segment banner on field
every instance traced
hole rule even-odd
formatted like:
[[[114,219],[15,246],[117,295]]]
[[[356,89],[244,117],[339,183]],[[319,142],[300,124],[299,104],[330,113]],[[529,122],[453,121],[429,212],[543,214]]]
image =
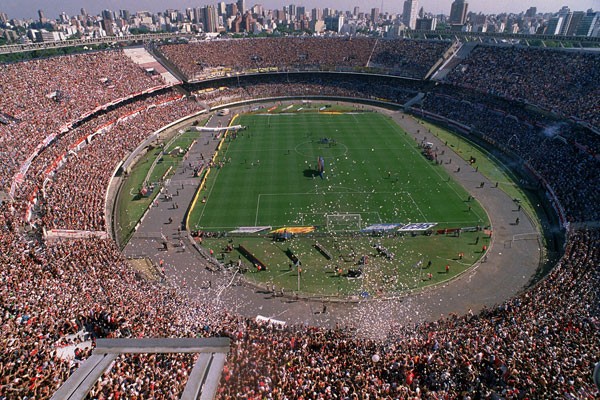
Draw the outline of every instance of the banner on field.
[[[406,232],[413,231],[424,231],[429,229],[437,225],[437,223],[431,223],[427,222],[429,223],[413,223],[405,225],[399,228],[398,231],[404,232],[405,230]]]
[[[271,233],[283,233],[300,234],[313,232],[316,228],[313,226],[308,226],[306,227],[284,227],[271,231]]]
[[[377,224],[371,225],[362,229],[362,232],[383,231],[386,231],[393,230],[401,226],[402,226],[402,224],[396,223],[390,223],[388,224]]]
[[[262,231],[271,229],[273,227],[271,226],[253,226],[251,227],[240,227],[230,232],[231,233],[257,233]]]

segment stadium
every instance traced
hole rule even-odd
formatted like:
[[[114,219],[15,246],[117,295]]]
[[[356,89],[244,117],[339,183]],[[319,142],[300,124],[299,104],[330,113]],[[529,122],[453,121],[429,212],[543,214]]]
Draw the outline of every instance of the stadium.
[[[3,335],[0,398],[63,398],[64,383],[106,350],[105,339],[180,338],[228,338],[226,357],[213,357],[213,372],[198,383],[218,398],[598,398],[592,375],[600,353],[599,289],[600,255],[600,54],[596,52],[437,40],[291,37],[224,40],[177,44],[150,43],[143,47],[93,52],[0,65],[1,236],[0,255]],[[287,220],[262,220],[257,210],[248,221],[223,222],[245,204],[225,203],[232,195],[209,197],[226,187],[264,186],[278,166],[249,152],[266,147],[260,136],[271,128],[290,131],[279,139],[292,144],[276,148],[283,158],[296,154],[312,163],[296,184],[316,185],[347,167],[337,160],[366,138],[336,137],[335,128],[347,123],[336,119],[332,132],[296,139],[308,125],[301,125],[298,132],[276,125],[300,115],[304,118],[375,118],[365,126],[394,122],[392,130],[373,129],[380,143],[395,133],[417,156],[407,162],[437,169],[439,182],[454,182],[471,203],[460,202],[458,215],[469,216],[480,204],[488,216],[458,224],[450,218],[437,235],[416,235],[415,240],[446,238],[449,229],[482,223],[491,227],[462,235],[479,253],[457,277],[396,296],[364,296],[345,301],[316,299],[248,281],[223,265],[239,260],[261,267],[264,255],[237,246],[239,238],[221,234],[233,227],[331,225],[331,215],[355,214],[352,224],[428,222],[434,217],[409,215],[410,206],[396,220],[385,212],[386,197],[368,196],[355,210],[334,207],[324,220],[296,223],[307,211],[294,212]],[[199,373],[194,364],[205,358],[200,349],[143,353],[129,342],[124,351],[111,357],[86,384],[89,398],[179,398]],[[383,169],[373,185],[391,185],[392,173],[383,152],[363,162]],[[483,157],[507,166],[508,181],[486,174]],[[386,244],[413,238],[385,234],[373,258],[386,254]],[[212,253],[211,241],[220,246],[237,245],[229,259]],[[362,210],[379,200],[384,208],[376,219]],[[318,237],[321,255],[332,252],[328,236]],[[220,207],[225,209],[220,221],[203,220],[202,211],[214,217]],[[258,183],[247,172],[266,168]],[[367,189],[352,189],[345,205]],[[531,194],[528,199],[511,196],[511,189]],[[420,185],[391,193],[416,193]],[[481,151],[474,161],[465,146]],[[383,148],[398,148],[402,142],[388,142]],[[316,108],[307,117],[298,108]],[[142,201],[136,208],[127,195]],[[331,194],[344,199],[338,188]]]

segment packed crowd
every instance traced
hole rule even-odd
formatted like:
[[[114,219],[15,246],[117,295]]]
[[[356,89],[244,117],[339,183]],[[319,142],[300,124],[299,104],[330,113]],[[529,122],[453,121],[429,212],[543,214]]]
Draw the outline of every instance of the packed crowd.
[[[59,353],[64,346],[78,344],[80,340],[76,333],[86,331],[93,341],[84,345],[91,347],[95,338],[116,337],[196,336],[204,333],[215,334],[207,326],[216,326],[218,319],[209,319],[218,313],[206,305],[193,305],[169,288],[138,280],[112,241],[92,239],[51,244],[36,241],[17,232],[13,223],[15,216],[9,205],[5,204],[1,206],[0,227],[0,294],[2,311],[0,315],[3,337],[0,343],[0,398],[48,398],[68,377],[81,361],[82,356],[63,357]],[[169,373],[155,379],[157,385],[162,386],[161,379],[169,381]]]
[[[197,354],[134,354],[132,355],[120,355],[115,361],[111,369],[104,374],[90,392],[88,397],[92,399],[118,399],[122,397],[137,399],[155,399],[159,398],[170,399],[179,399],[184,389],[193,366],[197,358]]]
[[[369,76],[363,77],[350,75],[344,76],[333,74],[287,74],[248,76],[235,80],[228,79],[220,81],[216,84],[212,82],[196,85],[196,97],[212,107],[222,104],[245,100],[286,96],[334,96],[378,100],[400,104],[404,103],[417,95],[419,89],[411,82],[385,77]]]
[[[190,80],[205,79],[213,76],[264,71],[322,70],[329,71],[352,70],[359,71],[371,68],[385,73],[419,79],[424,77],[437,61],[441,59],[452,44],[451,42],[410,40],[400,39],[348,38],[289,37],[291,38],[265,38],[234,40],[218,40],[186,44],[166,45],[159,48],[164,57],[176,66]]]
[[[49,398],[89,354],[96,338],[229,336],[233,341],[218,392],[219,399],[308,398],[339,399],[391,398],[482,398],[497,395],[509,399],[534,398],[570,398],[593,399],[600,395],[591,382],[591,372],[600,352],[600,230],[573,230],[569,235],[564,255],[547,278],[515,298],[475,315],[454,316],[410,326],[393,326],[393,320],[378,321],[390,334],[384,339],[359,336],[352,327],[322,328],[301,325],[278,329],[224,311],[219,304],[193,300],[173,286],[140,280],[111,240],[91,239],[50,243],[42,241],[39,226],[82,229],[102,229],[106,185],[117,162],[151,132],[170,121],[200,109],[199,103],[183,100],[150,108],[173,94],[169,92],[130,101],[83,122],[55,142],[36,161],[36,172],[46,168],[79,138],[95,131],[107,122],[141,108],[146,110],[100,135],[75,156],[70,156],[48,185],[42,210],[46,213],[34,230],[24,229],[22,199],[0,205],[0,324],[3,334],[0,343],[0,398]],[[472,125],[532,164],[555,188],[569,215],[576,220],[598,220],[598,163],[567,142],[541,135],[535,120],[526,120],[517,113],[503,114],[491,104],[437,94],[426,98],[424,108]],[[179,395],[188,375],[192,360],[191,356],[137,356],[120,358],[92,389],[92,398],[173,398]],[[596,147],[598,142],[569,126],[559,128],[560,135]],[[39,187],[45,177],[34,173],[25,178],[23,198]],[[13,152],[13,132],[0,131],[1,144]],[[67,358],[60,350],[73,344],[84,347]],[[263,89],[242,85],[243,96],[254,96]],[[83,209],[90,218],[82,219],[79,211]],[[329,83],[317,82],[311,84],[329,87]],[[545,151],[553,153],[551,161]]]
[[[411,326],[394,326],[385,340],[356,336],[353,329],[294,326],[281,330],[241,317],[230,315],[213,304],[194,302],[172,288],[138,280],[112,242],[95,239],[42,245],[29,243],[11,227],[11,209],[5,205],[1,207],[0,268],[3,339],[0,343],[0,395],[9,398],[48,398],[84,359],[89,350],[67,358],[59,356],[59,348],[74,343],[73,334],[86,330],[93,339],[86,346],[92,347],[95,337],[167,337],[228,336],[233,340],[217,397],[223,399],[303,398],[462,398],[489,397],[493,393],[508,398],[569,398],[592,399],[598,396],[589,377],[599,351],[600,331],[598,288],[600,284],[600,231],[577,231],[569,237],[565,255],[548,277],[534,288],[515,298],[477,315],[455,316]],[[92,390],[93,398],[175,398],[185,384],[191,363],[190,356],[149,356],[152,361],[136,356],[128,356],[118,360]],[[380,321],[387,325],[394,321]]]
[[[569,51],[519,47],[495,46],[486,46],[480,45],[473,50],[466,60],[447,76],[447,81],[451,84],[534,104],[568,117],[575,117],[588,122],[598,128],[600,123],[600,55],[596,52]]]
[[[445,94],[429,94],[425,99],[422,109],[426,110],[469,126],[481,133],[496,146],[512,151],[542,176],[555,193],[563,207],[567,210],[568,221],[596,221],[600,219],[600,195],[597,189],[600,185],[600,160],[592,156],[591,150],[596,148],[598,141],[596,135],[574,124],[564,123],[547,126],[542,125],[545,121],[542,116],[540,121],[535,121],[535,113],[529,111],[528,116],[529,121],[522,121],[514,115],[501,112],[485,99],[472,97],[467,102],[464,97]]]
[[[42,209],[44,226],[48,229],[69,229],[91,231],[104,231],[108,229],[105,224],[105,196],[114,167],[144,139],[170,121],[174,121],[205,108],[198,102],[182,99],[175,102],[168,103],[145,109],[136,115],[109,128],[105,133],[95,136],[91,143],[76,154],[69,155],[66,162],[55,174],[46,186]],[[78,129],[85,129],[84,125]]]
[[[21,184],[16,191],[17,198],[25,199],[31,197],[35,191],[40,189],[43,185],[44,180],[48,177],[47,170],[54,170],[53,166],[57,159],[66,154],[83,139],[106,126],[114,122],[120,118],[138,110],[144,110],[154,105],[181,97],[182,95],[178,94],[172,89],[164,89],[149,95],[138,96],[134,99],[124,101],[117,107],[110,107],[105,110],[98,113],[91,119],[87,119],[76,124],[73,128],[62,134],[56,137],[50,146],[44,148],[32,161],[27,175],[28,179]]]
[[[84,54],[63,56],[48,59],[27,61],[13,64],[0,64],[0,112],[8,124],[0,123],[0,155],[5,162],[0,163],[0,190],[9,187],[14,176],[25,161],[40,144],[51,134],[59,134],[65,125],[77,121],[98,107],[145,90],[164,85],[162,81],[154,79],[130,59],[121,51],[107,51]]]
[[[600,233],[596,232],[577,232],[571,239],[565,256],[549,277],[535,288],[505,303],[476,315],[455,316],[411,327],[397,326],[384,342],[348,336],[343,329],[296,328],[289,331],[276,331],[248,322],[244,332],[234,332],[235,342],[229,356],[220,390],[220,399],[299,398],[339,399],[450,398],[492,398],[492,393],[506,399],[541,398],[565,398],[594,399],[598,394],[591,383],[590,374],[597,357],[600,335],[598,288],[600,277],[597,261],[600,256]]]

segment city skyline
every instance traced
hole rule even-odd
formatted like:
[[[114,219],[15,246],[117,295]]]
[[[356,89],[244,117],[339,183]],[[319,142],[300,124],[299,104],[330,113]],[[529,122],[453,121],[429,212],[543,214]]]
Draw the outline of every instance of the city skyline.
[[[81,7],[94,16],[105,9],[114,10],[127,9],[131,11],[145,11],[156,12],[163,11],[168,8],[182,10],[188,8],[216,4],[220,1],[202,0],[170,0],[166,1],[154,0],[105,0],[100,2],[89,0],[64,0],[59,3],[49,2],[42,0],[5,0],[0,7],[0,11],[8,14],[9,18],[28,19],[37,19],[37,10],[42,9],[48,18],[55,19],[62,12],[72,15],[79,15]],[[597,9],[600,4],[599,0],[529,0],[517,3],[510,0],[466,0],[469,4],[469,12],[491,14],[524,12],[530,7],[537,7],[538,12],[557,12],[561,7],[566,5],[573,10],[586,10],[590,8]],[[303,5],[308,9],[329,7],[344,11],[353,10],[356,6],[360,7],[360,11],[367,13],[373,8],[379,8],[383,11],[395,14],[402,13],[403,1],[375,0],[362,1],[352,0],[330,0],[326,3],[316,0],[283,1],[279,0],[258,0],[254,2],[246,2],[248,7],[257,4],[262,4],[265,8],[276,9],[290,4]],[[419,8],[423,7],[428,12],[450,15],[451,0],[419,0]],[[229,0],[224,3],[230,3],[235,1]]]

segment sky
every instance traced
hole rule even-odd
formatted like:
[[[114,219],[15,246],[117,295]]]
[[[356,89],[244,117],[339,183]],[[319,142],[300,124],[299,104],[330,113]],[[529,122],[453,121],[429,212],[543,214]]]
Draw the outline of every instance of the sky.
[[[43,9],[46,18],[55,19],[63,11],[70,15],[79,14],[82,7],[89,13],[95,15],[104,9],[116,10],[125,9],[132,11],[144,10],[154,12],[162,11],[167,8],[182,9],[219,3],[219,0],[59,0],[0,0],[0,11],[8,14],[9,18],[38,18],[37,9]],[[524,0],[520,1],[510,0],[466,0],[469,4],[469,11],[486,13],[488,14],[506,12],[518,13],[532,6],[537,6],[538,12],[556,12],[565,4],[573,10],[586,10],[590,8],[600,11],[600,0]],[[402,9],[403,0],[253,0],[246,0],[247,7],[257,4],[261,4],[268,9],[280,8],[284,5],[294,4],[304,6],[309,10],[316,7],[328,7],[341,10],[352,10],[355,6],[359,6],[361,11],[369,12],[372,7],[382,8],[383,12],[400,13]],[[449,14],[450,6],[453,0],[420,0],[419,5],[429,12]],[[222,0],[230,4],[236,0]]]

